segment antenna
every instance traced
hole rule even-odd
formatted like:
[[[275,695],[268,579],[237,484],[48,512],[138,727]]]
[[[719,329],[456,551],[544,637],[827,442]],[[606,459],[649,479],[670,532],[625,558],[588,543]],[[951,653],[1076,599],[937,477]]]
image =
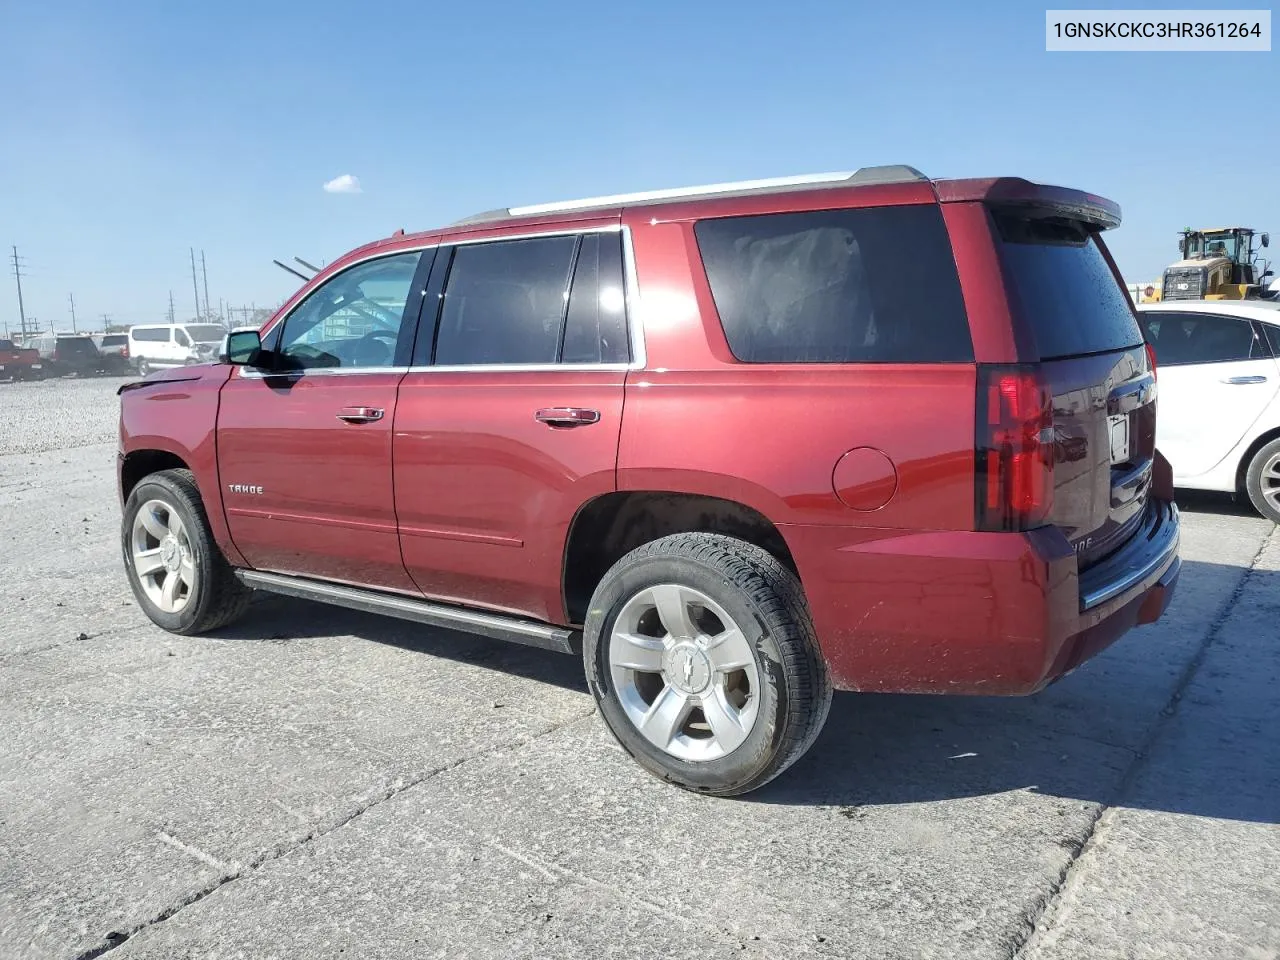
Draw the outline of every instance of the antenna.
[[[320,272],[320,268],[318,268],[301,258],[295,256],[293,259],[298,263],[317,274]]]

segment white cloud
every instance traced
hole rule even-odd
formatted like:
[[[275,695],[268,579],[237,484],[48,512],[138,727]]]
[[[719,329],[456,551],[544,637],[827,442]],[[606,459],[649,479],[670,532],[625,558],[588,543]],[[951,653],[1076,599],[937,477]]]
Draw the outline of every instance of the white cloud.
[[[330,193],[353,194],[361,193],[362,189],[358,178],[350,174],[343,174],[323,184],[324,191]]]

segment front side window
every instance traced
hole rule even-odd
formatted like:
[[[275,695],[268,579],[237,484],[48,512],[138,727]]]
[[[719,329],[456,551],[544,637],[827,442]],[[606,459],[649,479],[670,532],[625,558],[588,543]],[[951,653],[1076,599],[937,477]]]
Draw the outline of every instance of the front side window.
[[[309,294],[285,319],[276,354],[276,368],[284,370],[371,368],[392,366],[408,299],[421,251],[414,251],[362,263],[331,278]]]
[[[696,238],[728,346],[738,361],[759,363],[971,362],[973,351],[956,266],[938,205],[914,205],[707,219],[695,224]]]
[[[1147,340],[1155,350],[1158,366],[1168,366],[1237,361],[1266,358],[1269,354],[1268,347],[1257,337],[1250,321],[1228,316],[1204,313],[1149,312],[1140,315]]]
[[[571,274],[578,238],[572,235],[461,245],[455,250],[444,295],[436,341],[434,362],[438,365],[519,364],[556,364],[568,299]]]

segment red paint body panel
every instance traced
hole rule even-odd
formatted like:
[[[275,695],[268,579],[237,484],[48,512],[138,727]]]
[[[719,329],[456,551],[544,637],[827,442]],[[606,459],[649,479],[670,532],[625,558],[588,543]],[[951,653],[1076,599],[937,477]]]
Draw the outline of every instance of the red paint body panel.
[[[160,451],[178,457],[191,469],[205,505],[214,539],[232,565],[245,566],[247,562],[232,541],[222,507],[221,488],[214,427],[217,422],[221,388],[233,371],[229,366],[201,365],[156,372],[144,385],[123,391],[121,397],[118,467],[123,468],[124,458],[133,452]]]
[[[1052,526],[1019,533],[975,532],[976,394],[979,364],[1036,363],[1030,337],[1011,313],[988,205],[1053,207],[1102,227],[1119,220],[1119,207],[1092,194],[1000,178],[795,189],[502,219],[378,241],[337,260],[299,290],[264,329],[268,330],[313,289],[358,259],[430,245],[622,225],[633,252],[628,321],[642,331],[644,362],[627,369],[426,369],[346,376],[304,376],[288,388],[210,367],[191,383],[153,384],[124,394],[121,451],[167,450],[192,464],[220,544],[233,563],[351,582],[564,624],[563,567],[571,522],[584,504],[615,489],[708,495],[751,507],[777,526],[798,569],[822,649],[838,687],[860,690],[1025,695],[1069,671],[1135,625],[1160,616],[1177,580],[1176,558],[1105,603],[1082,614],[1077,556],[1063,531]],[[940,202],[969,320],[975,362],[943,364],[744,364],[729,352],[692,228],[698,218]],[[559,406],[597,410],[599,421],[569,428],[537,421],[535,412]],[[334,417],[346,405],[384,408],[384,420],[354,427]],[[226,492],[235,483],[263,486],[262,495]]]
[[[395,494],[405,563],[418,588],[429,597],[555,621],[565,619],[560,580],[564,546],[571,521],[582,503],[615,489],[615,469],[622,414],[624,370],[459,371],[441,370],[408,373],[403,380],[395,421]],[[535,411],[548,407],[575,407],[599,411],[599,422],[571,427],[555,427],[535,420]]]
[[[224,468],[223,501],[232,538],[249,564],[257,569],[313,576],[416,594],[401,558],[392,490],[392,419],[400,373],[373,373],[356,376],[247,377],[237,373],[224,385],[218,429],[219,456]],[[347,423],[336,417],[343,408],[357,406],[383,409],[383,420],[367,423]],[[231,483],[261,487],[262,494],[229,491]]]

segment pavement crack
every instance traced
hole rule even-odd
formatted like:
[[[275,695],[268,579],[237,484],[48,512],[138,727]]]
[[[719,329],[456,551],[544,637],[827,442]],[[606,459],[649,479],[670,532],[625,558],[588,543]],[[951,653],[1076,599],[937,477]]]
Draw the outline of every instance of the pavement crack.
[[[158,926],[227,885],[252,874],[257,870],[345,827],[371,810],[425,783],[475,761],[521,749],[534,741],[591,718],[595,712],[594,704],[591,710],[554,724],[539,732],[462,757],[432,768],[419,776],[381,792],[338,820],[273,847],[245,866],[236,863],[223,864],[205,852],[162,831],[158,832],[159,840],[220,871],[219,875],[197,891],[151,918],[124,932],[112,931],[105,935],[105,942],[78,954],[73,960],[95,960],[113,951],[141,932]]]
[[[1275,527],[1262,539],[1256,552],[1210,625],[1195,652],[1185,665],[1166,701],[1113,791],[1111,801],[1099,805],[1078,845],[1073,844],[1069,858],[1045,894],[1035,899],[1023,913],[1023,926],[1013,936],[1005,951],[1008,960],[1025,960],[1041,941],[1055,926],[1063,896],[1078,884],[1088,854],[1105,840],[1115,805],[1124,799],[1147,764],[1156,743],[1177,711],[1185,693],[1232,614],[1254,575],[1258,564],[1280,527]]]

